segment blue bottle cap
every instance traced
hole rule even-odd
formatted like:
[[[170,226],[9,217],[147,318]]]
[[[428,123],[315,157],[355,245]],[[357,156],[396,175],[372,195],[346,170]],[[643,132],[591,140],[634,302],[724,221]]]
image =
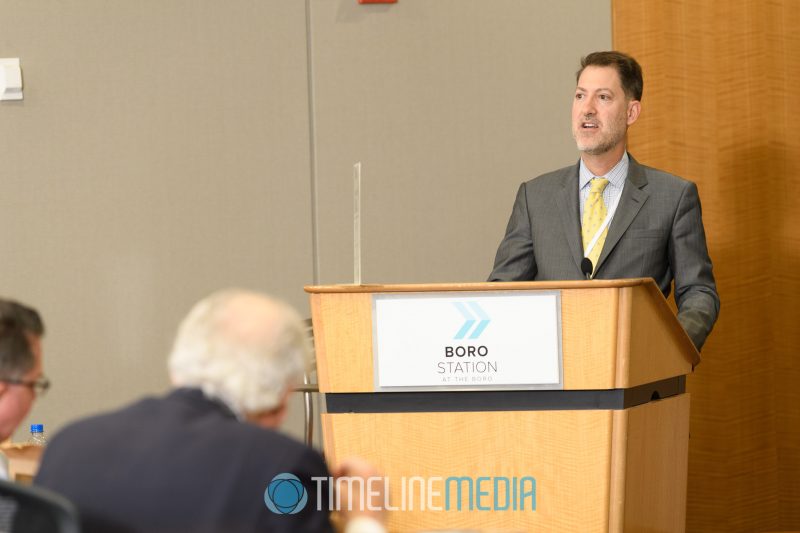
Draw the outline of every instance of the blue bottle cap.
[[[42,433],[43,431],[43,424],[31,424],[30,428],[30,432],[33,433]]]

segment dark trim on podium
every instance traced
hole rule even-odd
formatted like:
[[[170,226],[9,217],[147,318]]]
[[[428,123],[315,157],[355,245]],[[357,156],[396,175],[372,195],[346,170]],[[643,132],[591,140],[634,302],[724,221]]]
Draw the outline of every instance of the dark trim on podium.
[[[388,413],[411,412],[531,411],[540,410],[621,410],[683,393],[685,392],[685,376],[680,376],[627,389],[589,390],[539,390],[443,391],[380,392],[364,393],[328,393],[324,395],[328,413]]]

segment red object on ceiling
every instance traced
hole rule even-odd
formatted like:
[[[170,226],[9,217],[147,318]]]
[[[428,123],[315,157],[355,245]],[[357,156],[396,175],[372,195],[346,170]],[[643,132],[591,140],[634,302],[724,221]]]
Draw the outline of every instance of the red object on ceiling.
[[[358,0],[360,4],[384,4],[397,3],[397,0]]]

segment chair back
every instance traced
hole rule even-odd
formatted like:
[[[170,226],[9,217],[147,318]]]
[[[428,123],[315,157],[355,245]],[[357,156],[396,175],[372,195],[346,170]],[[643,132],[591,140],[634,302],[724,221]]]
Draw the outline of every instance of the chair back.
[[[80,527],[77,512],[72,503],[62,496],[40,487],[30,487],[0,479],[0,533],[80,533]]]

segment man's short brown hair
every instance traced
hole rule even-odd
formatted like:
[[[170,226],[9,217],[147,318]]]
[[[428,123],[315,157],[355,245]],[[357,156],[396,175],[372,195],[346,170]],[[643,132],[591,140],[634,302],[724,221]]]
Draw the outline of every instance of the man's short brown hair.
[[[44,333],[44,326],[40,316],[36,310],[12,300],[0,298],[0,378],[18,378],[34,367],[35,360],[28,336],[32,335],[40,338]]]
[[[627,97],[631,99],[640,101],[642,99],[643,87],[643,81],[642,70],[639,64],[633,57],[618,51],[603,51],[591,53],[581,59],[581,67],[576,74],[576,82],[580,79],[580,75],[586,67],[591,66],[607,67],[611,65],[618,73],[622,87]]]

